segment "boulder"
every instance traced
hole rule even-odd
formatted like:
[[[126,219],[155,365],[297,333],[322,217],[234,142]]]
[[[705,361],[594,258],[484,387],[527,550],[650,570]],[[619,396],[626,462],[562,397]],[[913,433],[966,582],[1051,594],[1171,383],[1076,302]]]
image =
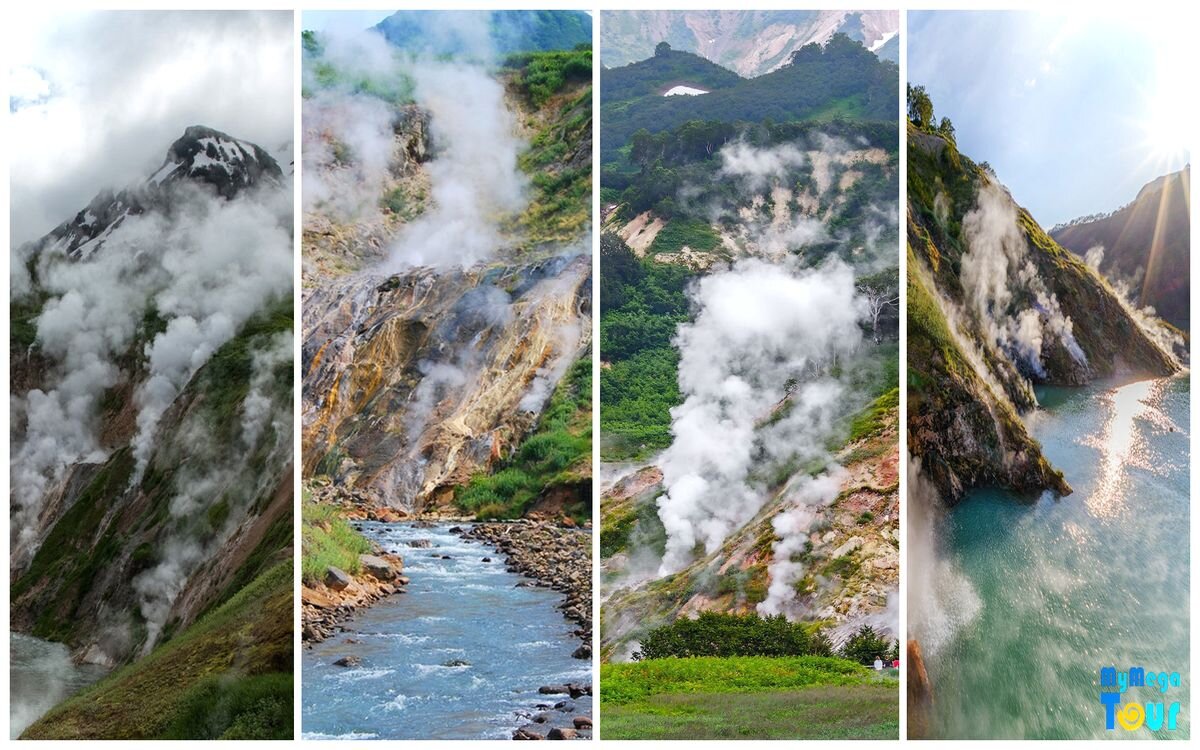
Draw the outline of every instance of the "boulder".
[[[362,658],[355,655],[348,655],[333,662],[333,665],[345,668],[359,667],[362,663]]]
[[[572,728],[556,728],[551,729],[547,735],[547,739],[552,740],[565,740],[576,739],[578,736],[578,732]]]
[[[338,568],[331,566],[327,568],[324,578],[324,583],[330,588],[336,591],[342,591],[349,587],[352,582],[351,577],[345,572]]]
[[[590,730],[593,725],[592,719],[590,717],[582,716],[578,716],[573,718],[574,727],[578,730]]]
[[[523,727],[514,731],[512,739],[517,740],[542,740],[546,739],[542,735],[527,728]]]
[[[359,560],[360,564],[365,571],[372,576],[381,581],[390,581],[397,575],[391,563],[377,556],[373,555],[364,554],[359,556]]]

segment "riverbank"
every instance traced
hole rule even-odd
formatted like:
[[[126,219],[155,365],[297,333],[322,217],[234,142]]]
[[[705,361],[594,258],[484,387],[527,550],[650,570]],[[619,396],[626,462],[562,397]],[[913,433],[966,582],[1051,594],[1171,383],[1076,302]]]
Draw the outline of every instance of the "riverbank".
[[[572,653],[573,658],[587,660],[592,658],[591,534],[558,525],[521,519],[513,522],[495,522],[451,529],[464,537],[480,541],[505,555],[509,571],[522,574],[564,595],[558,608],[567,619],[579,627],[572,632],[582,642]],[[590,739],[592,727],[592,684],[584,683],[540,686],[539,694],[552,698],[562,697],[553,703],[539,702],[527,716],[530,722],[514,731],[513,740]]]

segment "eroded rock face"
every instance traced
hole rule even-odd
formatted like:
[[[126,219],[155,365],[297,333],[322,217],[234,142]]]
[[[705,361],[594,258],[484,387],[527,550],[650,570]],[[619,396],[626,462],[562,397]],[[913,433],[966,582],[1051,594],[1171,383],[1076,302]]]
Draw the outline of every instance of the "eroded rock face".
[[[269,246],[255,233],[254,246],[276,258],[289,254],[291,218],[268,208],[291,201],[280,166],[263,148],[209,128],[194,125],[171,145],[161,168],[143,182],[118,192],[102,191],[82,210],[41,239],[19,249],[31,277],[20,302],[23,324],[38,331],[32,341],[10,338],[14,403],[22,404],[12,425],[15,454],[27,443],[55,448],[62,467],[26,467],[47,479],[43,488],[31,496],[31,485],[12,489],[12,628],[68,644],[78,660],[115,667],[148,652],[168,634],[179,634],[267,567],[292,556],[281,528],[291,528],[292,484],[290,342],[291,277],[262,270],[272,289],[236,318],[230,336],[192,345],[193,365],[170,377],[155,369],[151,352],[168,341],[172,323],[195,323],[202,313],[158,308],[168,276],[196,270],[168,253],[193,250],[192,239],[206,230],[209,218],[190,220],[193,208],[246,213],[247,224],[221,224],[224,241],[242,240],[257,228],[281,228]],[[112,381],[99,402],[80,398],[75,429],[94,438],[95,449],[73,454],[30,419],[28,403],[74,379],[105,382],[47,344],[40,317],[108,279],[100,293],[112,298],[113,316],[103,317],[94,307],[64,319],[82,339],[89,317],[140,320],[101,357]],[[138,262],[116,283],[97,270],[121,263],[131,244],[138,248]],[[156,376],[171,385],[156,392],[155,419],[146,420],[145,388]],[[214,296],[229,289],[217,278],[200,274],[195,287]],[[57,286],[52,278],[65,270],[80,275],[80,282]],[[150,240],[138,245],[137,223],[156,228]],[[252,394],[264,423],[248,418],[246,403]]]
[[[1063,495],[1071,491],[1060,472],[1049,465],[1019,416],[1036,407],[1033,384],[1080,385],[1111,377],[1170,375],[1181,366],[1153,326],[1146,326],[1082,260],[1057,245],[991,176],[936,136],[910,130],[909,213],[909,448],[948,504],[956,503],[973,487],[994,486],[1032,495],[1048,489]],[[986,280],[988,293],[981,293],[980,279]]]
[[[909,739],[923,739],[929,736],[929,723],[933,705],[933,691],[925,667],[919,643],[913,638],[907,642],[906,653],[907,685],[907,723]]]
[[[588,255],[554,257],[521,265],[448,270],[421,268],[391,277],[357,275],[330,281],[308,291],[304,303],[304,474],[324,476],[374,496],[380,504],[422,512],[450,502],[453,488],[508,454],[532,427],[545,402],[538,394],[583,353],[590,343],[591,265]]]

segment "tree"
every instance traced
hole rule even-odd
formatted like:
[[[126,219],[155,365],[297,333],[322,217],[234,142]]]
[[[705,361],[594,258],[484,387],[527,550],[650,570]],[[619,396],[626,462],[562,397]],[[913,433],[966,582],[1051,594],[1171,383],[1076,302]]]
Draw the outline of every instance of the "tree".
[[[908,118],[921,129],[928,129],[933,126],[934,114],[932,102],[924,86],[908,84],[907,89]]]
[[[656,45],[654,53],[656,57],[660,57],[665,56],[671,52],[672,48],[667,42],[663,41]]]
[[[938,126],[937,129],[938,134],[940,135],[952,144],[956,145],[955,134],[954,127],[948,117],[942,117]]]
[[[882,637],[869,625],[863,625],[842,647],[841,656],[846,659],[866,665],[872,665],[876,659],[883,659],[890,653],[891,645],[886,638]]]
[[[899,304],[899,293],[889,285],[881,284],[877,282],[864,282],[857,285],[857,290],[862,298],[866,301],[868,313],[872,324],[872,334],[873,342],[877,345],[881,343],[881,337],[879,331],[879,319],[884,310],[891,306]]]

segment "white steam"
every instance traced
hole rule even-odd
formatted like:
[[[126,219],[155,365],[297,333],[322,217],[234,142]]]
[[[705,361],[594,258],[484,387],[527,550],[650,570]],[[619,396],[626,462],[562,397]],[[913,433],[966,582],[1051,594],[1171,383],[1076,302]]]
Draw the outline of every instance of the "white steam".
[[[755,516],[769,498],[762,480],[750,477],[753,468],[760,464],[824,456],[824,439],[832,433],[844,392],[843,386],[826,372],[839,357],[852,355],[862,340],[858,322],[865,311],[856,294],[852,269],[837,261],[814,270],[795,271],[750,259],[725,272],[704,278],[695,286],[696,320],[681,327],[675,340],[680,352],[679,381],[684,403],[672,410],[674,440],[661,459],[666,494],[658,499],[659,513],[668,537],[659,575],[672,574],[689,564],[698,545],[708,554],[718,549],[727,536]],[[786,396],[790,382],[801,381],[790,396],[791,408],[781,419],[766,421]]]
[[[135,394],[138,406],[137,433],[133,441],[138,477],[143,473],[154,447],[154,435],[159,419],[199,368],[271,299],[291,294],[292,250],[288,191],[272,191],[272,201],[217,201],[197,194],[166,228],[158,240],[162,243],[161,266],[166,273],[165,283],[152,298],[159,315],[169,320],[168,327],[146,346],[148,377]]]
[[[767,187],[770,183],[784,179],[795,169],[808,163],[806,156],[795,144],[784,144],[768,149],[757,148],[742,141],[737,141],[727,145],[720,150],[721,164],[720,175],[737,177],[751,190],[757,192]]]
[[[907,590],[908,634],[919,641],[927,658],[940,652],[953,641],[954,637],[977,617],[983,606],[979,596],[956,562],[944,553],[938,529],[945,510],[934,485],[921,474],[920,459],[909,456],[907,464]]]
[[[1077,363],[1087,365],[1087,358],[1074,337],[1072,321],[1062,311],[1056,296],[1047,289],[1027,251],[1026,240],[1019,228],[1017,212],[1009,195],[990,181],[980,187],[975,207],[963,218],[963,230],[969,248],[962,258],[961,279],[970,304],[989,340],[1019,361],[1039,377],[1046,377],[1041,353],[1049,338],[1057,339]]]
[[[379,200],[392,163],[394,147],[393,111],[386,103],[374,97],[324,90],[305,100],[303,109],[305,128],[302,193],[305,212],[319,208],[338,222],[366,218],[379,213]]]
[[[505,103],[503,86],[482,67],[458,63],[418,63],[411,68],[417,103],[431,113],[431,131],[436,157],[426,166],[431,182],[432,207],[404,228],[393,244],[386,270],[393,273],[412,266],[467,267],[493,257],[503,244],[500,223],[525,206],[527,180],[518,168],[517,158],[524,145],[516,135],[516,121]]]
[[[792,559],[804,552],[809,533],[822,510],[837,498],[846,475],[845,469],[835,465],[828,471],[815,477],[806,474],[794,477],[784,489],[782,499],[788,509],[776,515],[772,522],[774,532],[778,539],[772,547],[773,559],[769,567],[769,586],[766,599],[757,605],[757,612],[766,616],[791,614],[788,607],[796,598],[795,584],[804,574],[803,564]]]

